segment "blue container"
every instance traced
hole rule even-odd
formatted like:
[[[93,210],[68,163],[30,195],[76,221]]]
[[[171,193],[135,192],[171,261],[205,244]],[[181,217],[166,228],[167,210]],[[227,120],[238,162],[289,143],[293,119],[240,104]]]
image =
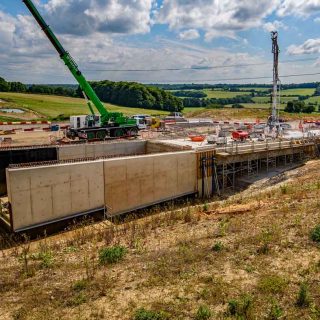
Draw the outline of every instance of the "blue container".
[[[52,125],[51,127],[51,131],[55,131],[53,132],[59,131],[59,127],[60,129],[59,125]]]

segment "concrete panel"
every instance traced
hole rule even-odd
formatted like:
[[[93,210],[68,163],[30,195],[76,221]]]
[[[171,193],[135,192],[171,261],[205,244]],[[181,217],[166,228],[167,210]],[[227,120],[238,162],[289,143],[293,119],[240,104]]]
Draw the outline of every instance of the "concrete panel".
[[[104,190],[103,161],[88,162],[30,168],[12,169],[7,169],[7,177],[10,182],[8,192],[9,200],[12,206],[13,218],[13,227],[15,230],[28,227],[58,219],[65,218],[69,216],[103,207],[104,205]]]
[[[196,154],[192,151],[188,152],[171,153],[152,155],[148,155],[130,158],[114,159],[104,160],[105,184],[105,201],[111,215],[115,215],[164,201],[195,192],[197,187],[196,166]]]
[[[120,156],[129,155],[142,154],[146,153],[146,141],[125,141],[123,142],[104,143],[102,142],[98,143],[86,144],[67,146],[60,146],[58,152],[58,160],[72,160],[84,158],[93,158],[111,156]]]

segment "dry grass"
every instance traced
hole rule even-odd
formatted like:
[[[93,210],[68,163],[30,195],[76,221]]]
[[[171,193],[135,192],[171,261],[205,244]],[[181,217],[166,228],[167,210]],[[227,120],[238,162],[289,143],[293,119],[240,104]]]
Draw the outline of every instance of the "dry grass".
[[[118,224],[104,224],[84,226],[61,236],[44,239],[29,245],[28,241],[18,248],[4,251],[0,254],[0,319],[133,319],[135,312],[141,308],[170,315],[170,319],[195,319],[200,306],[207,306],[215,319],[320,319],[320,258],[318,245],[310,239],[310,231],[320,223],[320,161],[314,161],[288,175],[288,181],[261,189],[252,188],[226,200],[206,205],[206,213],[201,205],[196,208],[187,207],[182,210],[172,211]],[[122,261],[109,265],[99,265],[99,249],[112,246],[125,246],[128,252]],[[297,303],[302,287],[310,302],[300,306]]]

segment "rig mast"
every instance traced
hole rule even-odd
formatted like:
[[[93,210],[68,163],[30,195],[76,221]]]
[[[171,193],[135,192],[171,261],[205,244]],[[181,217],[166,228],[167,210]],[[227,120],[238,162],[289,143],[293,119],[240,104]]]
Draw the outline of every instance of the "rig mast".
[[[280,103],[280,87],[281,83],[279,77],[279,72],[278,68],[279,64],[279,55],[280,51],[278,43],[278,32],[276,31],[272,31],[271,34],[272,43],[273,63],[273,81],[272,102],[272,113],[268,121],[270,128],[275,128],[279,129],[280,125],[279,123],[278,108],[278,103]]]

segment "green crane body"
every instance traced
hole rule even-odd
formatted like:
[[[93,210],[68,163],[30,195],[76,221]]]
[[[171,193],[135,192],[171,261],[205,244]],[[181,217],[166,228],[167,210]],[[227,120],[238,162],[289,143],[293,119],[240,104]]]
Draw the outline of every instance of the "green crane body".
[[[136,127],[136,120],[125,117],[122,113],[116,112],[108,112],[96,94],[93,89],[79,69],[77,64],[68,52],[64,48],[51,29],[47,24],[31,0],[22,0],[25,4],[50,41],[59,54],[61,59],[62,59],[78,83],[81,89],[84,93],[88,101],[88,105],[91,112],[94,117],[94,111],[92,107],[91,102],[96,108],[101,116],[101,125],[104,127],[111,123],[115,126],[124,127]]]

